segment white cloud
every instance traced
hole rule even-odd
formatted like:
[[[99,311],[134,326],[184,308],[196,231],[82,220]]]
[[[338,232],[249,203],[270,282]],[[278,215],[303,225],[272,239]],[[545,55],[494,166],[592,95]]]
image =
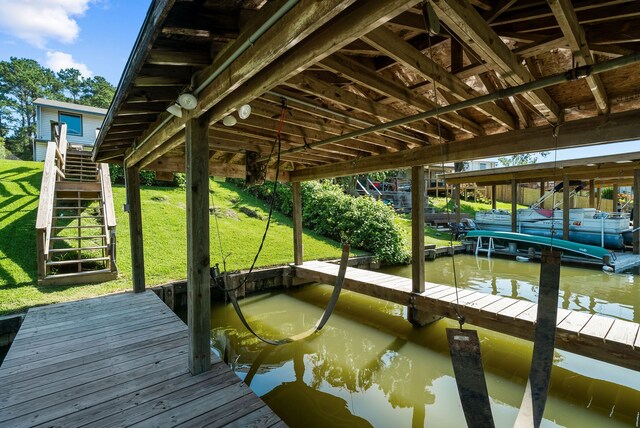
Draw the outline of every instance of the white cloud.
[[[72,68],[79,70],[82,76],[86,78],[88,77],[92,77],[93,73],[85,64],[76,62],[73,58],[71,54],[66,53],[58,51],[50,51],[46,53],[47,58],[46,62],[46,66],[54,71],[59,71],[63,69]]]
[[[48,40],[53,40],[58,42],[69,43],[74,42],[79,33],[80,29],[77,23],[73,18],[84,14],[93,0],[0,0],[0,31],[25,41],[39,48],[44,48]]]

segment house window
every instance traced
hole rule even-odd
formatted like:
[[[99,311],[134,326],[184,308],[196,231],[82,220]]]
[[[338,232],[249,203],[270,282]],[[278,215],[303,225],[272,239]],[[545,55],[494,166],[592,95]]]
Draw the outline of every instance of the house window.
[[[59,122],[67,124],[67,135],[82,136],[82,116],[80,115],[65,113],[59,113]]]
[[[485,163],[480,163],[479,165],[479,169],[482,170],[487,169],[487,164]]]

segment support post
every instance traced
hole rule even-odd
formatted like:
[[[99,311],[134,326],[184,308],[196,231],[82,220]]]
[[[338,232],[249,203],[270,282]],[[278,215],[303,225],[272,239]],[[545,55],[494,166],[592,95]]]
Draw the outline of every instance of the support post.
[[[201,118],[189,120],[186,124],[186,161],[187,203],[187,291],[189,342],[189,369],[192,375],[196,375],[208,371],[211,363],[210,348],[210,332],[211,328],[210,309],[210,288],[209,269],[210,265],[209,218],[208,131],[208,123],[204,114]]]
[[[420,293],[424,291],[425,287],[424,256],[424,225],[425,221],[424,208],[424,193],[425,189],[424,182],[424,168],[421,166],[416,166],[411,168],[412,182],[411,180],[412,189],[411,195],[412,199],[412,291]]]
[[[563,179],[563,204],[562,202],[563,217],[562,221],[563,229],[562,239],[569,240],[569,230],[570,208],[570,182],[569,177],[565,175]]]
[[[455,184],[454,187],[454,192],[455,196],[454,200],[455,216],[455,220],[456,224],[460,223],[461,221],[460,209],[461,201],[460,196],[461,198],[461,185],[459,184]]]
[[[496,197],[497,187],[496,185],[492,185],[491,188],[491,193],[492,209],[494,209],[495,210],[497,206],[497,202]]]
[[[133,289],[135,293],[141,292],[145,292],[145,274],[144,261],[143,240],[140,189],[139,167],[135,166],[129,168],[125,168],[126,180],[127,208],[129,215],[130,244],[131,250],[132,273]]]
[[[293,222],[294,256],[294,265],[302,265],[304,261],[302,238],[302,211],[301,188],[301,182],[293,182],[292,187],[293,205],[292,212]]]
[[[412,202],[412,291],[415,293],[422,293],[425,289],[425,272],[424,268],[425,260],[424,235],[425,213],[424,215],[425,201],[425,191],[424,166],[415,166],[411,168]],[[408,319],[414,326],[423,326],[442,318],[420,310],[410,305],[408,309]]]
[[[589,183],[589,208],[593,208],[595,205],[595,180],[590,178]]]
[[[617,212],[621,211],[620,210],[619,203],[619,196],[618,198],[619,192],[619,185],[617,184],[613,184],[612,201],[612,211]]]
[[[640,169],[634,169],[634,186],[633,188],[634,196],[632,214],[633,212],[633,230],[634,228],[633,237],[633,250],[634,254],[640,254],[640,232],[638,229],[640,226]]]
[[[518,190],[518,186],[515,180],[511,180],[511,206],[512,216],[511,218],[512,232],[517,232],[517,206]]]
[[[598,187],[596,191],[597,204],[596,207],[599,210],[601,206],[601,203],[602,191],[601,187]]]
[[[543,181],[541,181],[540,184],[539,196],[540,198],[544,196],[545,194],[545,182]]]

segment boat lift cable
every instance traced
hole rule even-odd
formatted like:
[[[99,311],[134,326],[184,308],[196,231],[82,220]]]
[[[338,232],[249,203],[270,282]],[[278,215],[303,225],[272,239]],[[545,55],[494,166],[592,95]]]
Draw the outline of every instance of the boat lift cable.
[[[268,344],[275,345],[281,345],[304,339],[314,334],[322,329],[331,316],[336,305],[343,285],[351,246],[347,243],[343,244],[339,270],[331,297],[321,317],[311,329],[296,335],[281,339],[269,339],[262,336],[253,329],[245,317],[237,300],[236,291],[246,284],[249,279],[264,245],[271,221],[276,199],[281,155],[281,134],[286,112],[286,100],[282,99],[282,111],[278,126],[276,140],[272,148],[270,158],[277,144],[277,155],[276,174],[267,222],[261,242],[248,272],[236,287],[227,288],[228,273],[226,267],[226,258],[229,256],[224,254],[217,216],[215,221],[223,266],[224,286],[218,285],[216,268],[211,269],[211,276],[217,286],[224,291],[230,299],[235,311],[246,329],[258,339]],[[215,205],[211,205],[215,216]],[[213,195],[210,191],[211,200],[213,204]],[[265,164],[268,166],[269,161]]]
[[[441,166],[443,175],[443,180],[445,183],[445,207],[447,215],[447,224],[451,225],[451,211],[449,207],[449,200],[446,189],[446,173],[444,163],[444,145],[442,139],[441,125],[438,100],[437,80],[433,80],[437,126],[438,136],[438,143],[442,152]],[[454,307],[460,330],[462,330],[465,320],[460,311],[459,296],[455,258],[455,252],[452,252],[452,272],[456,298]],[[427,17],[428,13],[424,13],[425,26],[428,32],[433,24],[428,22]],[[430,58],[433,58],[433,50],[431,36],[429,36],[429,52]],[[450,233],[449,243],[453,249],[453,233]],[[430,7],[429,3],[425,1],[423,3],[423,8]]]

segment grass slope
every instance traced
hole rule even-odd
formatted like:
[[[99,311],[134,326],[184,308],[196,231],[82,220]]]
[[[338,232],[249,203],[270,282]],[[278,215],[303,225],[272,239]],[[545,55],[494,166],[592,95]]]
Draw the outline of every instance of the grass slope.
[[[120,273],[118,280],[100,284],[73,286],[37,287],[35,224],[43,163],[0,160],[0,315],[23,311],[29,307],[96,296],[131,289],[131,267],[128,216],[121,210],[126,198],[124,186],[113,186],[117,221],[117,261]],[[143,188],[141,192],[146,279],[148,286],[186,278],[186,195],[184,190],[173,188]],[[229,270],[244,269],[249,267],[258,248],[266,222],[268,206],[229,184],[211,182],[215,205],[219,212],[220,235]],[[291,220],[275,212],[270,230],[257,266],[281,265],[292,261],[293,248]],[[304,239],[305,259],[340,257],[339,244],[305,230]],[[211,262],[222,264],[214,219],[210,216]],[[242,206],[256,212],[262,219],[251,217],[239,211]]]

